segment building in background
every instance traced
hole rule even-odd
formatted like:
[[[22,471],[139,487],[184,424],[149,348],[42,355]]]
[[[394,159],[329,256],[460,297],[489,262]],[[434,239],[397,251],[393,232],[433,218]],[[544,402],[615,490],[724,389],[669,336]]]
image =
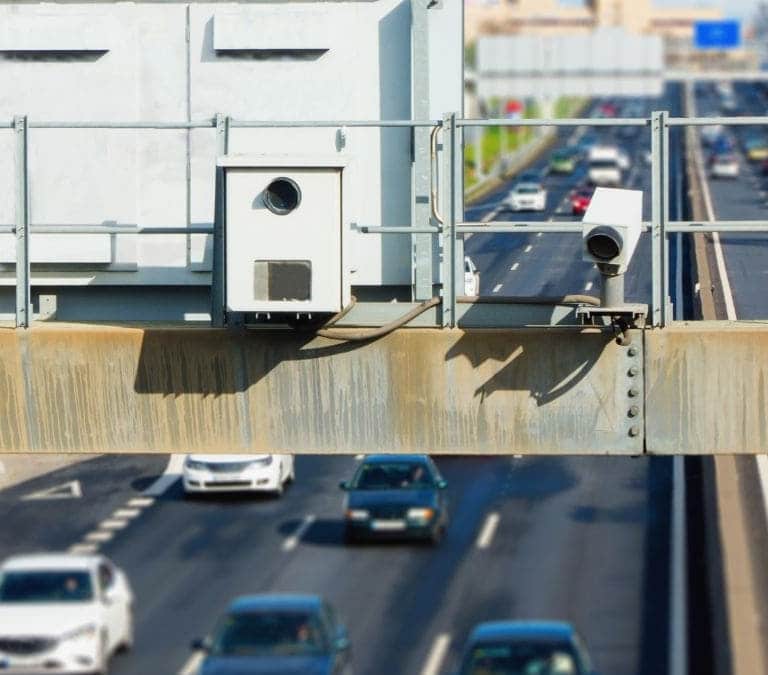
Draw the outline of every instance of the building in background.
[[[581,6],[564,5],[558,0],[465,0],[465,32],[467,43],[473,43],[481,35],[505,34],[510,35],[519,34],[549,36],[581,34],[604,28],[621,28],[632,33],[660,35],[665,41],[665,64],[672,68],[734,68],[755,67],[753,51],[743,49],[702,52],[693,48],[694,27],[697,22],[723,20],[723,9],[712,7],[697,7],[683,0],[675,7],[660,7],[652,0],[585,0]]]

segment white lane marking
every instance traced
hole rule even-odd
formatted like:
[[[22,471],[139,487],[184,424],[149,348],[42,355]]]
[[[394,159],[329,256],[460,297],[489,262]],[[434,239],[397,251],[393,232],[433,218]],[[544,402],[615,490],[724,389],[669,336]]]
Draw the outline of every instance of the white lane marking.
[[[88,533],[84,538],[84,541],[92,543],[103,543],[111,540],[114,536],[114,532],[110,531],[102,531],[99,530]]]
[[[22,497],[22,501],[39,500],[72,499],[82,497],[82,489],[79,481],[75,480],[32,493]]]
[[[728,320],[735,321],[736,317],[735,306],[730,283],[726,267],[719,234],[718,232],[712,232],[712,239],[717,267],[721,282],[726,310],[726,315]],[[694,159],[702,188],[703,197],[708,220],[715,221],[715,213],[708,181],[705,174],[700,145],[696,142],[694,145]]]
[[[99,530],[119,530],[123,529],[128,526],[128,521],[123,519],[114,518],[110,518],[103,521],[99,524]]]
[[[768,455],[758,455],[756,458],[764,506],[766,514],[766,519],[768,519]]]
[[[138,517],[142,511],[140,509],[132,508],[122,508],[116,510],[111,516],[115,518],[126,519],[130,519]]]
[[[587,291],[591,290],[593,286],[593,282],[590,281],[586,283],[584,290]]]
[[[164,472],[154,483],[144,490],[142,494],[148,497],[156,497],[160,496],[180,478],[185,456],[184,454],[173,454],[169,459],[168,463]]]
[[[516,262],[510,267],[510,271],[516,271],[519,267],[519,262]]]
[[[529,244],[529,245],[526,246],[523,252],[525,253],[529,253],[532,250],[533,246]]]
[[[442,633],[437,636],[430,651],[426,662],[419,675],[438,675],[451,641],[450,635],[446,633]]]
[[[481,223],[485,223],[489,222],[498,216],[501,211],[501,207],[497,207],[481,218]]]
[[[192,675],[197,672],[205,656],[204,652],[194,652],[181,669],[178,671],[178,675]]]
[[[537,231],[536,236],[539,237],[543,236],[543,232],[538,232]]]
[[[68,551],[69,553],[78,555],[95,553],[98,549],[98,545],[93,543],[89,544],[84,544],[80,543],[69,547]]]
[[[501,282],[494,287],[492,291],[493,293],[497,293],[502,287],[502,286]]]
[[[294,533],[294,534],[285,539],[282,546],[283,551],[288,552],[293,551],[314,522],[316,518],[314,515],[310,514],[305,517]]]
[[[500,519],[500,515],[495,512],[488,514],[476,542],[477,549],[487,549],[490,545],[497,529]]]
[[[365,457],[365,455],[363,454],[358,454],[354,456],[357,461],[362,461]]]
[[[155,499],[151,497],[138,497],[130,499],[127,503],[127,506],[133,508],[145,508],[155,503]]]

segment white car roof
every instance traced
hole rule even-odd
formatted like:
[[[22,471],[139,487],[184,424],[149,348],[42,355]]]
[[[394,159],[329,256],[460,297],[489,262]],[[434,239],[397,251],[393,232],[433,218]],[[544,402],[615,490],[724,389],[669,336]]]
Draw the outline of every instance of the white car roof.
[[[71,570],[75,569],[90,570],[103,560],[103,556],[60,553],[40,553],[14,556],[7,558],[0,566],[1,570],[34,570],[38,571],[51,570],[51,571],[64,569]]]
[[[271,455],[263,453],[259,454],[189,454],[188,457],[193,461],[221,463],[232,462],[239,462],[250,461],[271,456]]]

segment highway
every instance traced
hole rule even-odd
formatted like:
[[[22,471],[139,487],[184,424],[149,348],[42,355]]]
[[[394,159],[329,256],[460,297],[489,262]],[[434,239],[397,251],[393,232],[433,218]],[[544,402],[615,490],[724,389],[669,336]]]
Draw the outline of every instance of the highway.
[[[102,457],[61,470],[0,493],[0,515],[15,526],[0,533],[0,554],[87,546],[104,552],[127,571],[136,593],[136,644],[133,651],[115,658],[112,675],[192,675],[197,658],[187,648],[192,639],[206,634],[231,599],[239,594],[278,591],[320,592],[334,604],[350,626],[355,672],[368,675],[452,673],[463,643],[474,623],[503,618],[544,618],[572,620],[586,639],[600,673],[618,675],[665,672],[668,655],[670,498],[673,462],[662,458],[436,458],[449,486],[452,520],[447,536],[438,548],[404,543],[347,547],[343,541],[339,481],[350,477],[357,460],[351,457],[298,457],[296,482],[281,499],[244,496],[185,500],[177,478],[178,460],[160,456]],[[579,237],[558,235],[475,235],[467,240],[467,250],[481,270],[482,294],[521,295],[598,292],[596,271],[581,261]],[[642,158],[648,141],[640,130],[620,140],[634,160],[627,186],[649,191],[649,168]],[[542,218],[568,218],[566,196],[583,172],[582,168],[571,177],[546,177],[550,206]],[[648,300],[649,284],[638,272],[649,265],[648,245],[642,245],[626,284],[630,300]],[[468,211],[469,220],[507,218],[498,208],[507,185]],[[82,496],[65,499],[24,499],[52,487],[71,485],[75,480]],[[643,100],[644,111],[679,107],[679,92],[672,92],[662,101]],[[560,142],[568,142],[578,130],[563,130]],[[534,169],[544,172],[544,158]]]

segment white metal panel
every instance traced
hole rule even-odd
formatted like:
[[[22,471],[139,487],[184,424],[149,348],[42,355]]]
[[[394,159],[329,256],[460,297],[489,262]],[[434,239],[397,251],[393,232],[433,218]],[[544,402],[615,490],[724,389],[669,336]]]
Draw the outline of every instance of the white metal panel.
[[[341,274],[341,171],[337,168],[313,168],[269,167],[259,168],[227,167],[226,172],[226,255],[227,261],[226,300],[229,311],[274,312],[286,311],[307,312],[336,312],[341,308],[342,298]],[[306,301],[266,301],[255,297],[254,268],[256,261],[308,261],[311,265],[311,298]],[[301,191],[301,202],[295,210],[285,215],[275,215],[264,205],[263,196],[265,188],[277,177],[288,177],[297,183]]]
[[[273,50],[277,51],[308,50],[328,50],[338,38],[337,33],[339,29],[344,30],[344,26],[337,26],[328,12],[313,5],[293,5],[282,8],[280,12],[276,12],[274,5],[249,8],[247,12],[240,10],[227,9],[215,12],[213,32],[215,51]]]
[[[14,12],[6,13],[0,24],[0,52],[72,52],[107,51],[114,45],[116,28],[114,18],[106,14],[97,14],[93,11],[84,12],[64,6],[48,6],[33,8],[32,12],[18,13]]]
[[[35,263],[75,263],[108,264],[112,262],[110,235],[64,234],[33,235],[30,240],[30,262]],[[0,263],[15,263],[15,256],[16,243],[14,235],[0,235]]]

